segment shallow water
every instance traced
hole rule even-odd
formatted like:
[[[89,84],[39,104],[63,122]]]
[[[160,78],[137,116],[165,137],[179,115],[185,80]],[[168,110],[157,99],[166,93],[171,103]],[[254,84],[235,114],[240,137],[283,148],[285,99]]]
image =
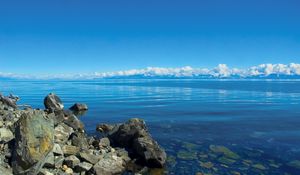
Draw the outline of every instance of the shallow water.
[[[123,122],[132,117],[139,117],[145,119],[153,136],[166,150],[169,156],[167,168],[162,171],[168,174],[242,174],[300,174],[300,162],[295,161],[300,159],[300,81],[292,80],[281,81],[277,80],[272,81],[268,80],[154,80],[110,80],[88,81],[0,81],[0,92],[5,94],[12,93],[21,97],[20,104],[29,104],[36,108],[43,108],[43,98],[50,92],[54,92],[60,96],[67,107],[76,102],[83,102],[89,106],[89,110],[81,119],[85,124],[88,132],[93,135],[97,123],[110,123]],[[161,173],[161,171],[154,171],[153,173]]]

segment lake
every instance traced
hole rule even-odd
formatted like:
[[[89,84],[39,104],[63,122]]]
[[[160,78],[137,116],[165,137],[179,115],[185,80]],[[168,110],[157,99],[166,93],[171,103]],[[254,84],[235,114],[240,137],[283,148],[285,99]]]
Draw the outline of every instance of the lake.
[[[218,80],[162,79],[106,79],[93,81],[0,81],[0,92],[6,94],[13,93],[21,98],[18,104],[28,104],[35,108],[44,108],[43,99],[48,93],[53,92],[59,95],[67,108],[76,102],[86,103],[89,107],[88,112],[80,118],[84,123],[89,134],[95,134],[95,128],[98,123],[119,123],[137,117],[145,120],[152,135],[166,151],[168,155],[168,162],[166,167],[163,171],[167,174],[196,174],[200,175],[205,174],[287,174],[300,174],[300,81],[296,80]],[[153,170],[153,174],[161,171]]]

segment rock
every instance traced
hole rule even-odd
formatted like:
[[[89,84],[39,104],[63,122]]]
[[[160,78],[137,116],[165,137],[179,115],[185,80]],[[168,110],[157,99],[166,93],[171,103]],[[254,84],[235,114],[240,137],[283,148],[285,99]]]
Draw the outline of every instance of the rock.
[[[71,168],[67,168],[65,171],[66,174],[68,174],[72,175],[73,174],[73,170]]]
[[[78,152],[79,154],[80,148],[75,146],[69,145],[64,145],[62,148],[62,150],[64,154],[64,155],[68,156],[69,155],[76,155]]]
[[[177,156],[179,159],[186,160],[196,160],[197,158],[197,153],[193,151],[180,150],[178,151],[177,152]]]
[[[164,166],[166,159],[166,153],[151,136],[148,131],[144,121],[143,120],[134,118],[129,120],[129,121],[116,127],[109,133],[108,138],[113,141],[113,143],[119,146],[124,147],[131,150],[136,157],[144,164],[149,167],[156,168],[160,168]]]
[[[51,153],[53,152],[49,153],[46,159],[43,167],[48,168],[55,168],[55,158],[53,153]]]
[[[147,166],[152,167],[158,167],[160,168],[164,166],[166,159],[166,155],[165,151],[161,149],[157,142],[155,141],[150,137],[141,137],[139,138],[138,138],[134,141],[133,148],[136,154],[139,155],[146,164]]]
[[[115,126],[114,125],[104,124],[98,124],[96,128],[96,130],[100,132],[104,132],[104,133],[112,131],[112,130]]]
[[[0,119],[0,128],[4,126],[3,120],[2,122]]]
[[[0,101],[1,101],[4,106],[5,104],[5,108],[10,109],[8,108],[17,109],[17,107],[16,102],[19,100],[12,97],[13,96],[6,97],[0,94]]]
[[[78,119],[74,114],[67,114],[67,116],[65,112],[65,118],[64,123],[69,126],[73,128],[73,129],[81,132],[84,131],[84,127],[83,123],[79,120]]]
[[[8,129],[6,128],[0,128],[0,143],[2,142],[6,143],[12,140],[14,137],[13,133]]]
[[[85,134],[85,133],[78,132],[74,132],[70,137],[71,142],[73,146],[75,146],[79,147],[83,149],[87,149],[89,146],[88,142],[87,137]]]
[[[53,151],[54,155],[63,155],[64,154],[62,150],[60,145],[56,143],[55,143],[53,147]]]
[[[75,171],[78,172],[84,172],[89,170],[94,166],[91,164],[86,162],[83,162],[79,163],[79,164],[75,166]]]
[[[79,155],[79,157],[85,161],[90,163],[94,165],[95,164],[99,161],[99,156],[94,155],[88,152],[89,151],[83,151],[85,152],[80,152]]]
[[[256,164],[252,165],[252,167],[260,170],[266,170],[267,169],[264,165],[260,164]]]
[[[102,138],[101,138],[99,142],[99,147],[101,148],[105,148],[110,146],[110,140],[106,137]]]
[[[20,119],[17,123],[17,126],[15,132],[15,145],[12,160],[14,174],[21,174],[25,172],[29,174],[33,174],[33,175],[37,174],[44,164],[47,157],[53,148],[54,142],[54,124],[53,120],[48,118],[43,111],[36,110],[32,111],[28,111],[23,113]]]
[[[110,154],[107,154],[97,163],[93,166],[93,172],[97,175],[113,175],[120,174],[124,172],[126,168],[125,167],[125,161],[120,157],[119,157],[112,153],[108,153]]]
[[[58,143],[63,144],[67,142],[70,136],[74,131],[73,128],[72,128],[67,125],[63,123],[61,123],[61,124],[55,127],[55,131],[54,138],[56,143]]]
[[[44,169],[40,169],[42,170],[37,174],[40,175],[54,175],[54,174],[46,169],[42,168]]]
[[[0,174],[3,175],[12,175],[12,169],[10,169],[6,168],[1,165],[0,166]]]
[[[50,94],[46,96],[44,100],[44,104],[45,108],[52,112],[56,111],[57,110],[61,110],[65,107],[64,106],[61,100],[58,96],[53,93],[50,93]]]
[[[80,161],[76,156],[72,155],[67,157],[66,157],[64,161],[64,164],[68,166],[68,167],[75,168],[75,166],[79,164],[80,162]]]
[[[61,168],[64,161],[64,156],[55,156],[55,167],[56,169]]]
[[[83,111],[88,110],[88,108],[86,104],[76,103],[71,107],[70,108],[71,110],[76,111]]]

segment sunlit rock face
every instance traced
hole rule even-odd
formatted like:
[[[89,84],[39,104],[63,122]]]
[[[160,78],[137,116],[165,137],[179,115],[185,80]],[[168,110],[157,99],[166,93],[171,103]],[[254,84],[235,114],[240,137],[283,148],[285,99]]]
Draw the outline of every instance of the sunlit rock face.
[[[43,111],[36,110],[32,110],[27,112],[23,114],[17,124],[15,136],[15,145],[13,157],[13,170],[15,174],[37,174],[42,167],[45,162],[46,158],[53,148],[54,142],[54,124],[53,120],[47,117]]]

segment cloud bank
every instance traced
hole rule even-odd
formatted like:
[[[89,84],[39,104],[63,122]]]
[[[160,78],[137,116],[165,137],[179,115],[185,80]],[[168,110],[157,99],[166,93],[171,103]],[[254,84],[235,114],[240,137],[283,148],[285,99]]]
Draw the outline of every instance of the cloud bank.
[[[300,79],[300,64],[291,63],[289,64],[261,64],[257,66],[253,66],[245,69],[233,68],[228,67],[226,64],[220,64],[216,67],[211,69],[205,68],[195,68],[188,66],[177,68],[150,67],[143,69],[134,69],[122,71],[110,72],[99,72],[80,74],[74,74],[42,75],[24,75],[9,73],[0,73],[0,78],[15,79],[72,79],[76,80],[93,79],[116,78],[292,78],[296,78]]]

